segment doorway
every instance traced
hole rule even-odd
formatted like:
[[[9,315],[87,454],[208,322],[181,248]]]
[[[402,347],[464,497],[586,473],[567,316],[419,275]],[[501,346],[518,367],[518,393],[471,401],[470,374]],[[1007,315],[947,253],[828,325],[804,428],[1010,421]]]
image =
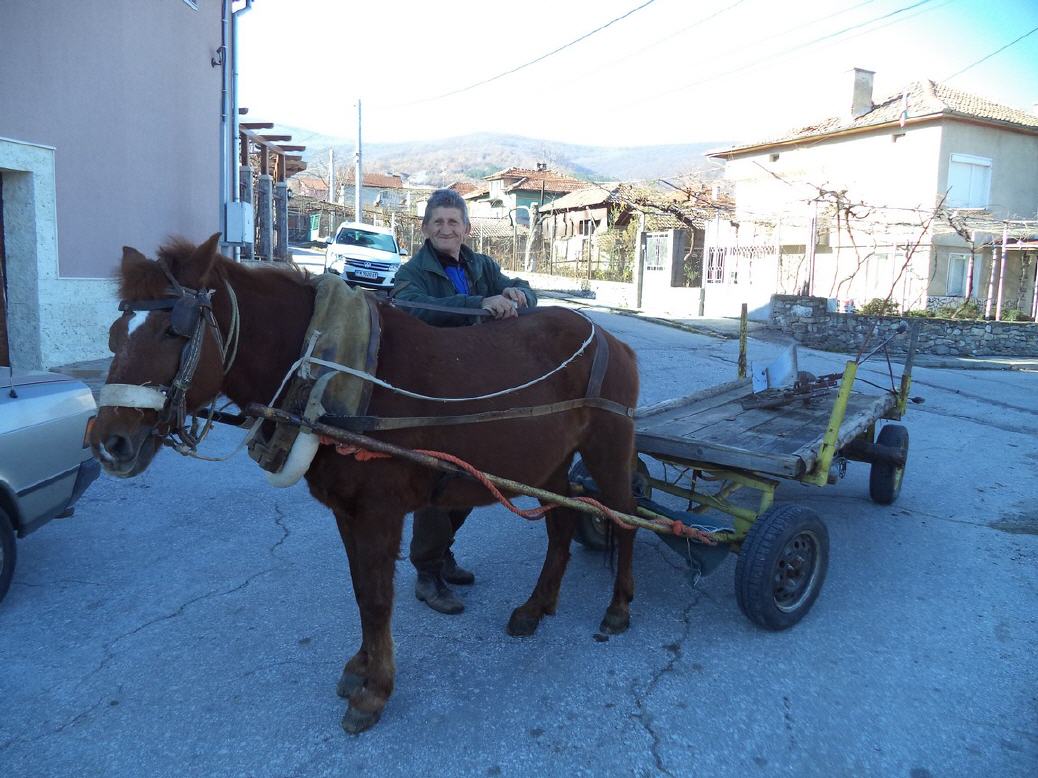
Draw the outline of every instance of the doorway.
[[[5,248],[5,232],[3,215],[4,211],[3,184],[4,175],[0,172],[0,365],[7,366],[11,365],[8,340],[7,313],[7,298],[8,294],[6,257]]]

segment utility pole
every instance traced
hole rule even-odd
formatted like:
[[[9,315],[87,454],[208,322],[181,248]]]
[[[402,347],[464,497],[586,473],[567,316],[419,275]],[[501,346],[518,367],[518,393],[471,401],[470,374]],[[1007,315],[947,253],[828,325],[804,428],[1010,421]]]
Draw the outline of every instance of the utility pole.
[[[817,229],[818,202],[815,198],[809,223],[807,247],[808,281],[808,296],[814,296]]]
[[[362,201],[362,157],[361,120],[361,101],[359,97],[356,102],[357,114],[357,129],[356,134],[357,140],[356,145],[354,170],[355,190],[354,195],[355,221],[359,222],[363,222]]]
[[[336,201],[335,179],[334,153],[334,149],[329,147],[329,188],[328,199],[331,203]]]

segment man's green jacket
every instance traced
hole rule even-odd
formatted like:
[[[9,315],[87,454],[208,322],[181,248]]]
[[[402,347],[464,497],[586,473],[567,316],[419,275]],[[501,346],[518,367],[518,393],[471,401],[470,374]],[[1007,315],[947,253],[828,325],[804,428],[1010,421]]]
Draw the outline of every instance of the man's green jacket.
[[[516,287],[526,295],[528,306],[533,307],[537,302],[536,295],[525,280],[506,277],[497,262],[487,255],[475,253],[466,244],[461,247],[460,260],[469,284],[469,294],[459,294],[440,262],[428,239],[419,252],[401,267],[396,276],[392,296],[397,299],[410,302],[424,302],[451,307],[480,309],[484,298],[501,294],[506,287]],[[452,314],[439,311],[416,308],[408,310],[428,323],[439,326],[460,326],[475,323],[476,317]]]

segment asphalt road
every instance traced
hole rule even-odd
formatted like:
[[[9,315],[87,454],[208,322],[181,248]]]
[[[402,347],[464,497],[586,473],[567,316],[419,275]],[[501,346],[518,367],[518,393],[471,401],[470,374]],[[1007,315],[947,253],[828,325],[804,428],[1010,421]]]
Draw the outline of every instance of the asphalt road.
[[[378,726],[356,738],[338,726],[346,705],[333,692],[342,663],[359,642],[359,624],[343,551],[330,515],[301,486],[273,491],[244,453],[218,465],[162,453],[146,473],[132,481],[100,480],[90,488],[72,519],[52,523],[20,543],[17,577],[0,611],[0,775],[6,776],[681,775],[1032,776],[1038,768],[1038,520],[1034,483],[1038,470],[1038,375],[1032,373],[918,370],[914,392],[927,400],[910,411],[911,452],[901,500],[885,508],[866,499],[868,466],[852,463],[844,481],[823,489],[783,483],[778,499],[810,506],[825,519],[832,539],[828,580],[812,612],[788,633],[755,629],[737,610],[733,588],[734,558],[693,588],[681,559],[648,533],[639,533],[635,557],[636,593],[629,633],[602,642],[593,638],[611,592],[612,574],[600,556],[575,548],[556,617],[546,618],[533,638],[512,639],[503,630],[511,610],[526,598],[539,570],[546,542],[543,529],[495,507],[477,511],[458,537],[458,558],[477,573],[477,585],[460,591],[468,609],[456,618],[435,614],[413,598],[414,572],[405,560],[398,565],[396,612],[397,688]],[[736,344],[628,318],[598,313],[596,317],[639,351],[644,404],[680,395],[733,378]],[[802,350],[801,366],[819,374],[840,368],[841,358]],[[221,428],[212,438],[216,452],[233,449],[238,432]],[[753,342],[750,357],[767,358],[778,346]],[[881,383],[879,364],[868,375]]]

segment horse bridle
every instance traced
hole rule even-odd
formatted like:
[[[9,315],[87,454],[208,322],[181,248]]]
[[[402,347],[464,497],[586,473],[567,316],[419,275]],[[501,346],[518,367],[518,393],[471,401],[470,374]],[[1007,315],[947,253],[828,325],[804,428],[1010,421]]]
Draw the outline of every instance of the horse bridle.
[[[170,284],[170,295],[161,299],[138,301],[121,300],[118,306],[123,315],[160,310],[170,310],[170,332],[187,340],[181,351],[177,373],[168,386],[147,386],[128,384],[106,384],[100,389],[98,406],[139,408],[157,411],[158,418],[154,433],[174,448],[194,451],[209,429],[209,423],[200,435],[196,433],[196,422],[189,425],[186,398],[200,360],[206,330],[211,331],[222,356],[224,375],[229,370],[234,358],[231,346],[237,342],[238,322],[236,298],[230,284],[224,281],[232,306],[232,321],[226,344],[213,312],[212,299],[215,290],[197,290],[182,286],[173,276],[163,262],[158,261]]]

